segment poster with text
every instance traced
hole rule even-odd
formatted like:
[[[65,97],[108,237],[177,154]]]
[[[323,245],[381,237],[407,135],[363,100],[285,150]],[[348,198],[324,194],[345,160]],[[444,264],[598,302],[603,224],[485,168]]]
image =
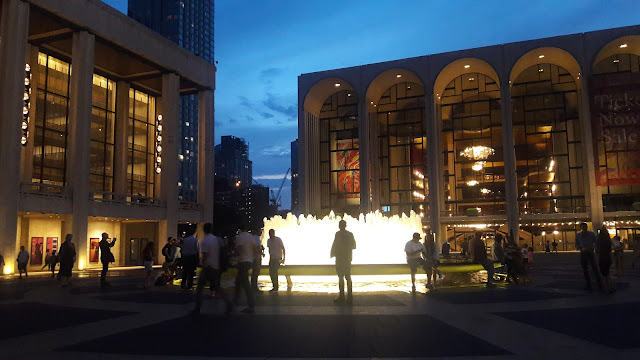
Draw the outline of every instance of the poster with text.
[[[594,157],[596,173],[596,182],[598,186],[640,185],[640,74],[634,73],[615,73],[611,74],[594,75],[590,85],[590,98],[592,133],[594,148]]]
[[[98,238],[90,238],[90,262],[98,262],[99,260],[99,243],[100,239]]]
[[[358,139],[348,140],[337,140],[337,147],[336,160],[338,172],[337,185],[337,193],[348,193],[343,196],[349,198],[359,198],[360,185],[359,166],[359,150],[357,149]]]
[[[43,252],[42,254],[44,238],[42,237],[32,237],[31,241],[31,245],[30,264],[33,265],[38,265],[42,264],[43,258]]]

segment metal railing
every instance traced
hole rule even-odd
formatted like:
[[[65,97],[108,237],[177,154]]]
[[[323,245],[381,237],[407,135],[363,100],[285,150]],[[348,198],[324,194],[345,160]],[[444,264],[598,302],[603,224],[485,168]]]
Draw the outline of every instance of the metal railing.
[[[122,194],[110,192],[102,191],[92,191],[90,194],[90,198],[95,202],[113,203],[118,204],[131,205],[142,206],[159,207],[163,206],[162,200],[152,197],[148,197],[140,195],[136,195]]]
[[[202,208],[201,204],[194,202],[180,201],[179,206],[180,209],[185,210],[201,210]]]
[[[62,186],[54,185],[39,183],[20,183],[20,193],[52,197],[64,198],[65,197],[70,197],[71,193],[69,188]]]

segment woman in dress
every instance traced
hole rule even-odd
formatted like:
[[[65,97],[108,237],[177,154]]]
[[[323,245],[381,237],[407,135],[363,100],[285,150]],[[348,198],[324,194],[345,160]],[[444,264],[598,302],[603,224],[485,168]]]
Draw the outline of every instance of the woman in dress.
[[[58,277],[63,287],[71,285],[72,269],[76,260],[76,253],[75,246],[72,241],[72,234],[67,234],[64,243],[61,245],[59,254],[58,255],[58,260],[60,264],[60,268],[58,273]]]

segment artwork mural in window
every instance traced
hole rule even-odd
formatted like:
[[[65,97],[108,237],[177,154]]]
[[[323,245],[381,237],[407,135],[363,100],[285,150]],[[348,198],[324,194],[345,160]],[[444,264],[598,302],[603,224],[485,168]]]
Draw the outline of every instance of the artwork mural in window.
[[[47,253],[52,253],[52,251],[57,251],[58,247],[58,237],[47,237],[46,249]]]
[[[99,262],[99,243],[100,239],[98,238],[90,238],[90,262],[94,262],[95,263]]]
[[[44,238],[42,237],[32,237],[31,241],[31,245],[30,264],[33,265],[41,265],[43,260],[43,253],[42,253]]]
[[[338,193],[344,193],[343,196],[347,198],[357,198],[360,196],[354,193],[360,192],[359,161],[359,151],[352,149],[354,143],[357,144],[358,140],[337,140],[337,146],[336,159],[337,169],[340,170],[338,174]]]

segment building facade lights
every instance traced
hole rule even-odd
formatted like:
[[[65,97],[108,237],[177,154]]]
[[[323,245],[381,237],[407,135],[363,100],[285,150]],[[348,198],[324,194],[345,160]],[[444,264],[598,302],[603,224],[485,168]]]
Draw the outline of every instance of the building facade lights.
[[[23,98],[23,115],[21,129],[22,129],[21,144],[22,146],[26,146],[28,141],[30,116],[29,112],[30,108],[31,88],[31,77],[32,77],[30,64],[26,64],[25,67],[24,93]]]
[[[156,138],[155,161],[155,173],[160,174],[162,170],[161,168],[162,160],[162,132],[163,128],[162,123],[162,115],[158,115],[156,121]]]

